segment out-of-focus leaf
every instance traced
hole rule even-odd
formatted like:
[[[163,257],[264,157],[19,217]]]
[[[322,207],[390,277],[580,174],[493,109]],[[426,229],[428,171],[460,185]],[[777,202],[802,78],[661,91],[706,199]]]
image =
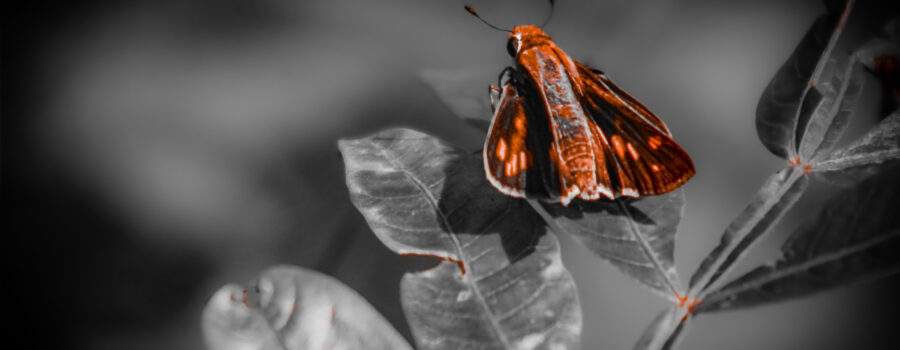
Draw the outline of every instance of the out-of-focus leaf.
[[[683,316],[684,310],[678,307],[672,306],[660,312],[648,326],[642,334],[634,347],[634,350],[661,350],[676,349],[687,326],[687,322],[683,322]]]
[[[885,38],[877,37],[871,39],[856,50],[854,56],[856,56],[862,65],[866,67],[869,71],[874,72],[878,69],[878,59],[883,56],[900,57],[900,46],[897,42],[897,38]],[[900,21],[894,20],[885,28],[896,27]]]
[[[277,266],[265,270],[257,281],[246,287],[235,284],[229,284],[219,289],[210,299],[203,313],[203,324],[204,336],[208,349],[266,349],[290,350],[297,349],[412,349],[402,337],[376,310],[357,293],[342,283],[326,275],[292,266]]]
[[[789,167],[781,170],[769,178],[748,205],[726,229],[719,244],[702,263],[691,279],[689,296],[702,300],[701,295],[710,289],[718,280],[729,272],[735,264],[763,234],[769,230],[801,196],[808,183],[808,177],[803,176],[803,170],[797,167]]]
[[[853,53],[858,59],[880,82],[884,92],[883,111],[891,111],[900,107],[900,20],[895,19],[888,22],[881,30],[880,37],[872,38]]]
[[[833,66],[842,61],[843,54],[833,55],[833,48],[841,34],[844,24],[854,1],[850,0],[841,13],[831,9],[817,20],[801,41],[791,56],[778,71],[764,91],[758,103],[756,123],[758,134],[763,144],[773,153],[783,158],[795,158],[808,122],[817,109],[840,105],[840,99],[835,99],[832,95],[830,104],[824,95],[842,90],[836,86],[823,90],[820,83],[831,81],[832,75],[840,73]]]
[[[499,72],[491,72],[480,70],[447,70],[427,69],[420,72],[419,76],[427,85],[431,87],[452,111],[464,120],[484,131],[487,132],[493,114],[491,110],[489,88],[490,84],[494,84]]]
[[[674,247],[677,228],[683,213],[684,201],[684,190],[677,190],[664,195],[646,197],[635,200],[597,201],[591,202],[575,201],[567,207],[557,204],[542,203],[550,217],[547,221],[553,222],[558,230],[566,232],[574,236],[578,241],[600,257],[607,260],[627,275],[674,301],[681,287],[674,263]]]
[[[878,124],[864,136],[850,145],[834,152],[825,159],[814,164],[812,171],[823,175],[828,179],[840,182],[857,182],[878,171],[879,168],[900,162],[900,110],[897,110]]]
[[[808,221],[792,235],[782,248],[782,257],[775,261],[755,269],[711,294],[696,308],[695,313],[745,307],[807,295],[831,288],[886,276],[900,271],[900,217],[897,212],[896,202],[900,195],[900,171],[890,171],[871,178],[855,187],[844,190],[831,200],[817,217]]]
[[[581,313],[573,279],[562,264],[556,236],[547,233],[545,224],[526,202],[503,195],[488,184],[484,175],[480,156],[452,148],[431,136],[407,129],[394,129],[361,139],[340,141],[339,146],[344,157],[351,198],[378,237],[391,249],[401,254],[436,256],[448,260],[429,270],[405,275],[401,283],[402,302],[418,346],[423,349],[466,348],[492,349],[523,348],[577,348],[581,329]]]

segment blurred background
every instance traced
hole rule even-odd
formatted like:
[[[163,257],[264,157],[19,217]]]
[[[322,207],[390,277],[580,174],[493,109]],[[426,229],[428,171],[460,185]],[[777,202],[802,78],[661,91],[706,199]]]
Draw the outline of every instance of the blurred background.
[[[15,335],[42,348],[89,349],[201,349],[200,311],[211,294],[224,283],[251,281],[266,266],[289,263],[328,273],[360,292],[409,340],[411,336],[399,305],[399,280],[404,272],[427,268],[435,261],[393,255],[374,236],[349,201],[336,140],[397,126],[417,128],[472,151],[480,149],[484,134],[460,121],[418,76],[422,69],[485,70],[483,90],[510,61],[505,49],[506,35],[483,25],[463,11],[463,4],[474,5],[487,20],[502,27],[541,22],[549,9],[545,1],[456,1],[127,0],[123,1],[8,3],[3,12],[3,190],[7,269],[13,276],[4,289],[15,310]],[[559,0],[553,20],[545,29],[568,54],[600,69],[666,121],[678,141],[694,160],[698,174],[685,186],[688,200],[677,241],[676,262],[684,283],[769,174],[786,165],[759,143],[753,122],[759,94],[825,6],[815,0],[781,1]],[[764,307],[697,317],[681,349],[825,349],[880,348],[895,340],[896,277]],[[564,261],[577,282],[584,315],[583,348],[629,349],[652,317],[667,304],[567,237],[561,237]],[[813,186],[785,221],[754,250],[736,274],[774,257],[785,236],[829,194],[823,186]],[[861,105],[879,105],[874,79],[869,79]],[[850,18],[861,27],[849,36],[871,33],[867,18]]]

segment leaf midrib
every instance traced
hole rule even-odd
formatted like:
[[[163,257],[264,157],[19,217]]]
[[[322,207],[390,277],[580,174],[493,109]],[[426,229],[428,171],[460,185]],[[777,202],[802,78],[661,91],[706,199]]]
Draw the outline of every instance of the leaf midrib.
[[[387,160],[425,194],[428,201],[438,215],[441,221],[441,225],[446,232],[450,233],[449,236],[453,244],[459,259],[465,264],[464,255],[459,241],[456,236],[456,232],[452,230],[447,216],[441,211],[437,200],[428,188],[399,162],[388,150],[388,149],[377,143],[370,141],[371,144],[380,151]],[[491,330],[496,336],[499,342],[507,349],[511,348],[511,345],[501,330],[499,322],[488,306],[486,301],[480,289],[472,279],[471,276],[463,276],[462,280],[473,290],[476,297],[491,324]]]
[[[679,286],[673,281],[667,272],[667,270],[663,268],[662,264],[654,253],[653,249],[648,240],[642,235],[640,230],[637,226],[636,221],[633,217],[625,204],[624,204],[620,198],[617,202],[620,207],[630,220],[628,220],[632,233],[644,252],[650,259],[657,271],[657,272],[661,274],[672,291],[672,292],[677,294],[669,297],[674,300],[678,299],[677,295]]]

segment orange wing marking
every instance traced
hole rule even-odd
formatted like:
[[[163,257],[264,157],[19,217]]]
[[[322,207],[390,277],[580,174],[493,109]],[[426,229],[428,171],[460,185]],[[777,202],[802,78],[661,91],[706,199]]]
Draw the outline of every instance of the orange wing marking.
[[[619,135],[612,135],[611,137],[615,150],[619,157],[620,158],[624,158],[625,154],[625,148],[622,139]]]
[[[656,135],[650,137],[648,141],[648,145],[651,149],[656,150],[661,146],[663,142],[662,141],[660,136]]]
[[[633,160],[637,161],[639,159],[639,155],[638,153],[632,144],[631,142],[627,143],[627,149]]]

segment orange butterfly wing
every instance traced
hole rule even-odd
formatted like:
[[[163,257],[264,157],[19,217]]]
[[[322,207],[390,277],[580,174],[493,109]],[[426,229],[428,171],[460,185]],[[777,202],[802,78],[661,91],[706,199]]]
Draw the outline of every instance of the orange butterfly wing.
[[[524,198],[526,191],[526,172],[533,164],[532,155],[526,145],[528,123],[524,98],[520,96],[513,84],[506,83],[503,87],[498,105],[494,113],[483,151],[484,168],[487,178],[493,186],[502,192],[513,197]]]
[[[602,73],[593,71],[581,64],[576,62],[583,92],[582,103],[590,115],[593,130],[600,140],[594,154],[604,154],[598,158],[598,179],[602,182],[608,181],[611,188],[615,189],[616,196],[635,197],[643,195],[658,195],[672,191],[684,184],[695,172],[691,159],[685,151],[672,140],[671,134],[665,124],[641,104],[614,84]],[[600,174],[604,168],[608,174]]]

